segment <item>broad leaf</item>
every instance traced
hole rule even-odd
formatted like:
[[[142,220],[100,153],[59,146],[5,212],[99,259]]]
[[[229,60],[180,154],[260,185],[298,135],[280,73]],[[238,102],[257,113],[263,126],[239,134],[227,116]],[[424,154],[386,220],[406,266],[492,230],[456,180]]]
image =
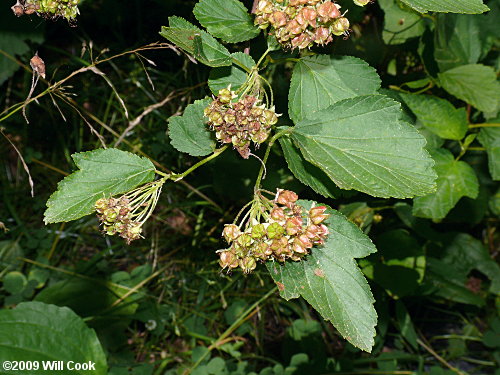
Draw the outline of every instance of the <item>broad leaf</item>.
[[[324,245],[313,249],[311,253],[305,260],[297,262],[287,262],[283,264],[276,262],[268,262],[267,267],[272,277],[278,286],[281,296],[287,300],[301,296],[305,298],[325,319],[331,321],[344,338],[360,349],[370,352],[374,344],[375,328],[377,321],[377,315],[373,306],[374,300],[368,284],[357,265],[355,258],[362,258],[376,251],[375,247],[367,236],[362,233],[356,226],[335,210],[327,209],[330,216],[326,223],[329,229],[330,233]],[[307,208],[311,207],[311,202],[301,200],[300,204]]]
[[[254,26],[252,18],[248,12],[247,8],[239,0],[201,0],[196,5],[193,12],[198,21],[214,36],[230,43],[237,43],[249,40],[257,36],[260,32],[259,28]]]
[[[246,81],[248,77],[247,70],[250,70],[256,65],[255,62],[251,56],[244,53],[238,52],[233,54],[232,53],[233,60],[236,60],[239,64],[234,63],[231,67],[221,67],[212,69],[209,77],[208,84],[213,94],[217,96],[218,91],[231,85],[232,90],[238,90]],[[247,69],[243,69],[244,66]],[[242,65],[242,67],[238,64]]]
[[[423,95],[405,94],[401,93],[400,96],[425,127],[442,138],[456,140],[461,140],[465,135],[468,129],[467,115],[464,108],[456,109],[451,103],[444,99],[429,95]]]
[[[193,156],[204,156],[209,154],[214,150],[215,145],[210,132],[206,124],[207,121],[204,116],[204,110],[212,100],[207,98],[203,100],[198,100],[187,106],[182,116],[177,116],[169,118],[169,134],[172,146],[181,152],[187,153]]]
[[[341,101],[323,110],[300,122],[293,128],[292,137],[307,160],[320,168],[342,189],[355,189],[374,196],[404,198],[427,194],[435,190],[436,175],[432,167],[434,163],[424,148],[426,141],[414,127],[400,120],[401,110],[399,103],[385,96],[379,95],[369,95]]]
[[[212,67],[225,66],[230,66],[232,62],[231,55],[227,49],[208,33],[202,30],[180,17],[169,17],[169,27],[162,26],[160,34],[167,39],[204,64]]]
[[[16,71],[22,66],[16,62],[16,56],[24,55],[30,51],[35,52],[25,41],[29,41],[35,44],[43,42],[44,38],[44,25],[30,20],[26,17],[20,18],[14,17],[11,11],[4,9],[0,14],[0,52],[0,80],[0,85]],[[27,60],[32,57],[30,55]]]
[[[297,148],[295,148],[289,137],[280,137],[279,141],[283,150],[284,156],[290,170],[297,179],[304,184],[312,188],[315,192],[328,198],[333,198],[341,194],[340,190],[321,169],[315,166],[304,159]]]
[[[441,14],[437,16],[437,24],[435,34],[435,44],[434,56],[441,71],[445,71],[462,65],[478,63],[481,53],[482,47],[479,24],[483,16],[460,15],[450,14]]]
[[[88,152],[73,154],[72,157],[79,170],[64,178],[58,185],[57,191],[52,194],[47,203],[44,220],[46,224],[75,220],[93,212],[95,202],[100,198],[128,192],[138,186],[153,180],[155,175],[155,168],[151,161],[128,152],[112,149],[100,149]]]
[[[500,266],[491,256],[487,248],[478,240],[468,234],[460,233],[453,240],[446,248],[444,256],[442,260],[452,266],[466,278],[472,270],[477,270],[487,276],[491,281],[490,292],[500,295]]]
[[[425,279],[427,286],[433,294],[443,299],[463,303],[474,305],[480,307],[486,303],[480,295],[475,294],[466,287],[467,278],[452,265],[432,257],[427,257],[427,270]]]
[[[373,94],[380,88],[380,79],[375,70],[362,60],[354,57],[345,56],[341,57],[333,57],[325,55],[319,55],[301,58],[294,69],[289,94],[289,116],[296,123],[308,117],[312,114],[329,106],[341,100],[362,95]]]
[[[425,30],[425,23],[422,16],[407,6],[398,4],[398,3],[392,0],[378,0],[379,5],[383,10],[385,14],[384,21],[384,28],[382,32],[383,39],[386,44],[393,45],[404,43],[409,39],[422,35]]]
[[[20,303],[14,310],[0,310],[0,362],[9,361],[38,361],[41,367],[43,361],[62,361],[66,364],[70,361],[76,363],[95,362],[95,370],[91,371],[77,370],[59,372],[63,374],[90,375],[107,375],[106,357],[99,341],[94,331],[86,326],[83,320],[71,310],[65,307],[59,307],[38,302]],[[22,375],[34,375],[44,373],[43,368],[36,371],[24,370]],[[1,371],[2,375],[9,373]]]
[[[436,192],[422,197],[418,197],[414,199],[413,213],[415,216],[436,219],[443,219],[462,197],[466,196],[473,199],[477,197],[479,185],[475,172],[470,165],[462,161],[457,161],[449,151],[445,149],[433,150],[432,155],[436,163],[436,171],[438,175]]]
[[[488,155],[488,160],[489,170],[491,175],[494,180],[500,180],[500,128],[490,127],[492,128],[482,128],[479,134],[478,139],[485,148]]]
[[[414,9],[422,13],[433,12],[455,13],[478,14],[488,11],[490,9],[485,5],[484,5],[482,0],[452,0],[454,1],[446,0],[400,0]]]
[[[454,68],[438,75],[439,80],[444,89],[458,98],[470,104],[479,110],[485,112],[493,112],[497,110],[500,104],[500,84],[497,80],[495,70],[491,67],[478,64],[473,64],[469,65],[465,65]]]

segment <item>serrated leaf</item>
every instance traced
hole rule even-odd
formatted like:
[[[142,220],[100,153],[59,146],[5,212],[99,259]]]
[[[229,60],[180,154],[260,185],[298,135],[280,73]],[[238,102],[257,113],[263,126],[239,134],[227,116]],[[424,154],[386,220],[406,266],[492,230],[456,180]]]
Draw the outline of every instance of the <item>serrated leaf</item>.
[[[212,67],[225,66],[229,66],[232,64],[231,55],[227,49],[208,33],[202,30],[180,17],[169,17],[169,27],[163,26],[160,32],[161,35],[179,47],[199,61],[204,64]]]
[[[434,162],[424,148],[426,141],[413,126],[400,120],[401,110],[399,103],[385,96],[379,95],[368,95],[341,101],[325,109],[298,123],[293,129],[291,136],[299,147],[306,160],[319,167],[342,189],[355,189],[374,196],[404,198],[427,194],[434,191],[436,175],[433,169]]]
[[[182,116],[177,116],[169,118],[169,134],[172,146],[181,152],[187,153],[193,156],[204,156],[213,152],[215,145],[210,132],[207,127],[204,115],[204,110],[212,100],[207,98],[202,100],[196,100],[194,103],[187,106]]]
[[[460,99],[470,104],[479,110],[485,112],[495,112],[498,108],[500,104],[500,84],[497,80],[495,70],[491,67],[478,64],[471,64],[457,67],[440,74],[439,72],[438,77],[441,84],[446,91]]]
[[[282,148],[285,159],[290,170],[297,179],[304,184],[310,187],[317,193],[328,198],[334,198],[340,194],[340,190],[321,169],[315,166],[304,159],[300,153],[294,146],[289,137],[280,137],[279,141]]]
[[[327,212],[331,215],[325,223],[329,229],[330,233],[323,246],[313,248],[311,253],[305,260],[297,262],[287,262],[283,264],[275,262],[267,262],[267,267],[272,277],[277,284],[280,291],[280,295],[287,300],[301,296],[305,299],[321,314],[324,319],[331,321],[344,338],[357,347],[370,353],[374,343],[375,327],[377,320],[377,315],[373,306],[374,300],[368,284],[362,273],[358,267],[355,258],[365,257],[377,250],[369,238],[337,211],[328,208]],[[311,207],[312,202],[304,201],[298,202],[306,208]]]
[[[447,0],[400,0],[404,3],[421,13],[433,12],[454,13],[477,14],[484,13],[490,9],[484,4],[482,0],[455,0],[451,1]]]
[[[438,175],[436,192],[422,197],[414,198],[413,215],[420,217],[436,219],[443,219],[462,197],[466,196],[475,199],[478,194],[479,184],[475,173],[471,166],[465,162],[461,161],[457,161],[449,151],[445,149],[438,149],[431,152],[436,164],[435,168]]]
[[[468,124],[466,111],[464,108],[456,109],[451,103],[444,99],[429,95],[420,95],[400,93],[400,96],[425,127],[442,138],[456,140],[462,140],[468,129]]]
[[[57,361],[80,363],[91,362],[95,363],[95,370],[91,371],[79,370],[60,372],[65,374],[70,373],[77,375],[107,375],[106,357],[99,341],[94,331],[86,326],[85,322],[71,310],[65,307],[59,307],[38,302],[27,302],[19,304],[14,310],[0,310],[0,362],[9,361],[26,361],[39,362],[41,367],[42,361]],[[24,370],[21,372],[26,375],[35,375],[44,371]]]
[[[439,14],[436,19],[436,26],[434,48],[434,57],[441,71],[445,71],[463,65],[477,63],[481,55],[482,47],[479,24],[483,16],[460,15],[452,14]]]
[[[480,142],[486,149],[488,156],[488,160],[489,170],[493,180],[500,180],[500,128],[493,128],[482,128],[479,134],[478,139]]]
[[[393,45],[405,43],[407,40],[422,35],[426,28],[422,16],[410,8],[402,4],[399,4],[392,0],[377,0],[385,14],[384,21],[384,28],[382,32],[383,39],[386,44]]]
[[[260,33],[259,27],[254,26],[253,20],[245,6],[239,0],[201,0],[196,5],[193,12],[198,21],[214,36],[230,43],[238,43],[252,39]]]
[[[289,116],[295,122],[300,121],[314,113],[323,109],[341,100],[362,95],[373,94],[380,88],[380,79],[375,70],[362,60],[354,57],[346,56],[338,57],[322,55],[301,58],[294,68],[289,94]]]
[[[246,71],[238,65],[235,64],[230,67],[221,67],[212,69],[209,77],[208,84],[213,94],[217,96],[218,91],[231,85],[232,90],[236,91],[246,82],[248,75]],[[251,70],[256,64],[252,57],[244,53],[238,52],[232,54],[233,60],[237,60],[239,64],[243,65],[246,69]]]
[[[73,154],[72,157],[79,170],[64,178],[58,185],[57,191],[52,194],[47,203],[44,220],[46,224],[75,220],[94,212],[94,204],[100,198],[128,192],[138,186],[153,180],[155,175],[155,167],[149,159],[140,157],[131,153],[111,148]]]

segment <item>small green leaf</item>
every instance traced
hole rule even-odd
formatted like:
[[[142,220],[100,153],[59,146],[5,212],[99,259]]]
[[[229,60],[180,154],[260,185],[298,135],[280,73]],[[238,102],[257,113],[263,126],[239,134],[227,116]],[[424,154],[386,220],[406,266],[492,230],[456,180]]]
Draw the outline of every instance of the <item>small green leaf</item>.
[[[441,137],[446,139],[459,140],[463,139],[468,129],[467,115],[464,108],[456,109],[451,103],[444,99],[429,95],[422,95],[406,94],[400,93],[401,97],[412,111],[422,123],[426,127],[431,131]]]
[[[454,68],[443,73],[439,73],[438,77],[441,84],[446,91],[460,99],[470,104],[479,110],[485,112],[495,112],[498,108],[500,104],[500,84],[497,80],[495,70],[491,67],[478,64],[473,64],[469,65],[465,65]]]
[[[328,198],[333,198],[341,194],[340,190],[321,169],[315,166],[304,159],[300,153],[294,146],[289,137],[280,137],[279,141],[283,150],[284,156],[290,170],[297,179],[304,184],[312,188],[317,193]]]
[[[418,197],[414,199],[413,213],[415,216],[436,219],[443,219],[462,197],[465,196],[475,199],[477,197],[479,185],[475,172],[466,162],[455,160],[451,152],[445,149],[432,150],[432,155],[436,163],[436,171],[438,175],[436,192],[422,197]]]
[[[404,3],[421,13],[433,12],[454,13],[477,14],[484,13],[490,9],[484,4],[482,0],[455,0],[451,1],[447,0],[400,0]]]
[[[260,33],[259,27],[254,26],[252,18],[243,4],[237,0],[201,0],[196,5],[193,12],[198,21],[214,36],[230,43],[238,43],[252,39]]]
[[[217,96],[218,91],[231,85],[232,90],[236,91],[245,83],[248,77],[247,71],[235,63],[230,67],[221,67],[212,69],[209,77],[208,84],[213,94]],[[250,55],[240,52],[232,54],[233,59],[238,61],[238,63],[244,66],[247,70],[251,70],[256,64],[252,57]]]
[[[94,203],[103,196],[110,196],[127,192],[142,184],[153,181],[155,174],[155,167],[149,159],[139,157],[131,153],[112,148],[110,149],[100,149],[88,152],[73,154],[72,157],[79,170],[64,178],[58,185],[58,190],[52,194],[47,203],[44,220],[46,224],[75,220],[94,212]]]
[[[327,107],[341,100],[362,95],[373,94],[380,88],[380,79],[374,68],[370,67],[367,63],[360,59],[348,56],[336,57],[323,55],[300,58],[294,69],[289,94],[289,116],[294,122],[298,122],[314,113]]]
[[[169,27],[163,26],[159,35],[161,35],[179,47],[199,61],[204,64],[212,67],[225,66],[230,66],[232,63],[231,54],[227,49],[208,33],[198,28],[194,25],[185,20],[180,17],[169,17]]]
[[[481,53],[482,47],[479,24],[482,20],[482,16],[461,15],[451,14],[439,14],[436,19],[436,25],[434,48],[434,57],[441,71],[445,71],[462,65],[478,63]]]
[[[427,194],[435,190],[436,175],[432,167],[434,163],[424,148],[426,141],[413,126],[400,120],[401,110],[399,103],[385,96],[379,95],[368,95],[341,101],[325,109],[298,123],[293,129],[291,136],[300,149],[305,159],[320,168],[342,189],[355,189],[374,196],[404,198]]]
[[[174,116],[169,119],[169,134],[172,146],[181,152],[187,153],[193,156],[204,156],[213,152],[215,145],[210,132],[206,124],[206,120],[204,116],[204,110],[212,100],[207,98],[202,100],[198,100],[187,106],[182,116]]]
[[[22,292],[28,281],[23,273],[16,271],[7,273],[2,280],[3,284],[3,288],[10,294],[18,294]]]
[[[377,0],[385,14],[384,21],[384,28],[382,32],[383,39],[386,44],[393,45],[405,43],[408,39],[421,36],[426,29],[424,20],[421,15],[410,8],[402,4],[400,4],[392,0]]]
[[[374,343],[375,327],[377,320],[377,315],[373,306],[374,300],[368,284],[354,258],[363,258],[377,250],[369,238],[337,211],[329,208],[326,212],[331,215],[325,223],[329,229],[330,233],[324,245],[313,249],[311,254],[307,256],[306,260],[281,264],[277,262],[266,262],[267,267],[272,277],[277,284],[282,297],[288,300],[302,296],[321,314],[324,319],[331,321],[344,338],[357,347],[370,353]],[[308,209],[313,202],[305,201],[298,202]]]
[[[486,149],[488,156],[488,160],[489,170],[493,180],[500,180],[500,128],[490,127],[492,128],[482,128],[479,134],[478,139],[480,142]]]
[[[14,310],[0,310],[0,362],[9,361],[26,361],[39,362],[41,367],[42,361],[58,361],[80,363],[94,363],[96,368],[92,371],[78,370],[59,372],[63,374],[88,375],[107,375],[106,357],[94,330],[87,327],[83,320],[67,307],[63,308],[38,302],[20,303]],[[44,372],[39,369],[38,371],[32,370],[22,370],[23,375],[36,375]]]

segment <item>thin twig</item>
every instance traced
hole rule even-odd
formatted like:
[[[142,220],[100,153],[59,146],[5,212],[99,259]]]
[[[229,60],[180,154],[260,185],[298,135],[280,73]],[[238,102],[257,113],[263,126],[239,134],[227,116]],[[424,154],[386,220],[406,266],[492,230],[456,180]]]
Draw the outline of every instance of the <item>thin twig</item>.
[[[4,128],[0,128],[0,132],[7,140],[12,146],[18,155],[25,171],[26,171],[29,180],[29,184],[31,188],[31,196],[34,197],[34,183],[31,176],[29,169],[22,155],[18,149],[12,141],[4,134],[3,129]]]

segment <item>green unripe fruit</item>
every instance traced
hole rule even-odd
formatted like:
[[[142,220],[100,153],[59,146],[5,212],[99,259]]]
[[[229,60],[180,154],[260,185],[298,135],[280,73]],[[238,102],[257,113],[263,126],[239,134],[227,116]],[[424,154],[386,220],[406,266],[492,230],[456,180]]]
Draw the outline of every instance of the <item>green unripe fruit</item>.
[[[266,230],[263,224],[257,224],[252,227],[251,236],[255,239],[259,239],[265,236],[266,234]]]
[[[279,223],[275,222],[271,224],[270,224],[267,229],[267,235],[269,239],[273,239],[282,237],[283,233],[284,235],[285,230]]]
[[[230,90],[226,88],[227,89],[223,89],[219,90],[218,97],[221,103],[228,104],[230,103],[232,98],[232,94]]]
[[[249,247],[252,243],[252,238],[249,234],[245,233],[243,233],[238,237],[237,242],[239,245],[245,248]]]
[[[243,272],[248,274],[249,273],[253,271],[256,267],[257,264],[255,258],[251,257],[247,257],[245,258],[240,260],[239,263],[240,267],[242,268]]]

